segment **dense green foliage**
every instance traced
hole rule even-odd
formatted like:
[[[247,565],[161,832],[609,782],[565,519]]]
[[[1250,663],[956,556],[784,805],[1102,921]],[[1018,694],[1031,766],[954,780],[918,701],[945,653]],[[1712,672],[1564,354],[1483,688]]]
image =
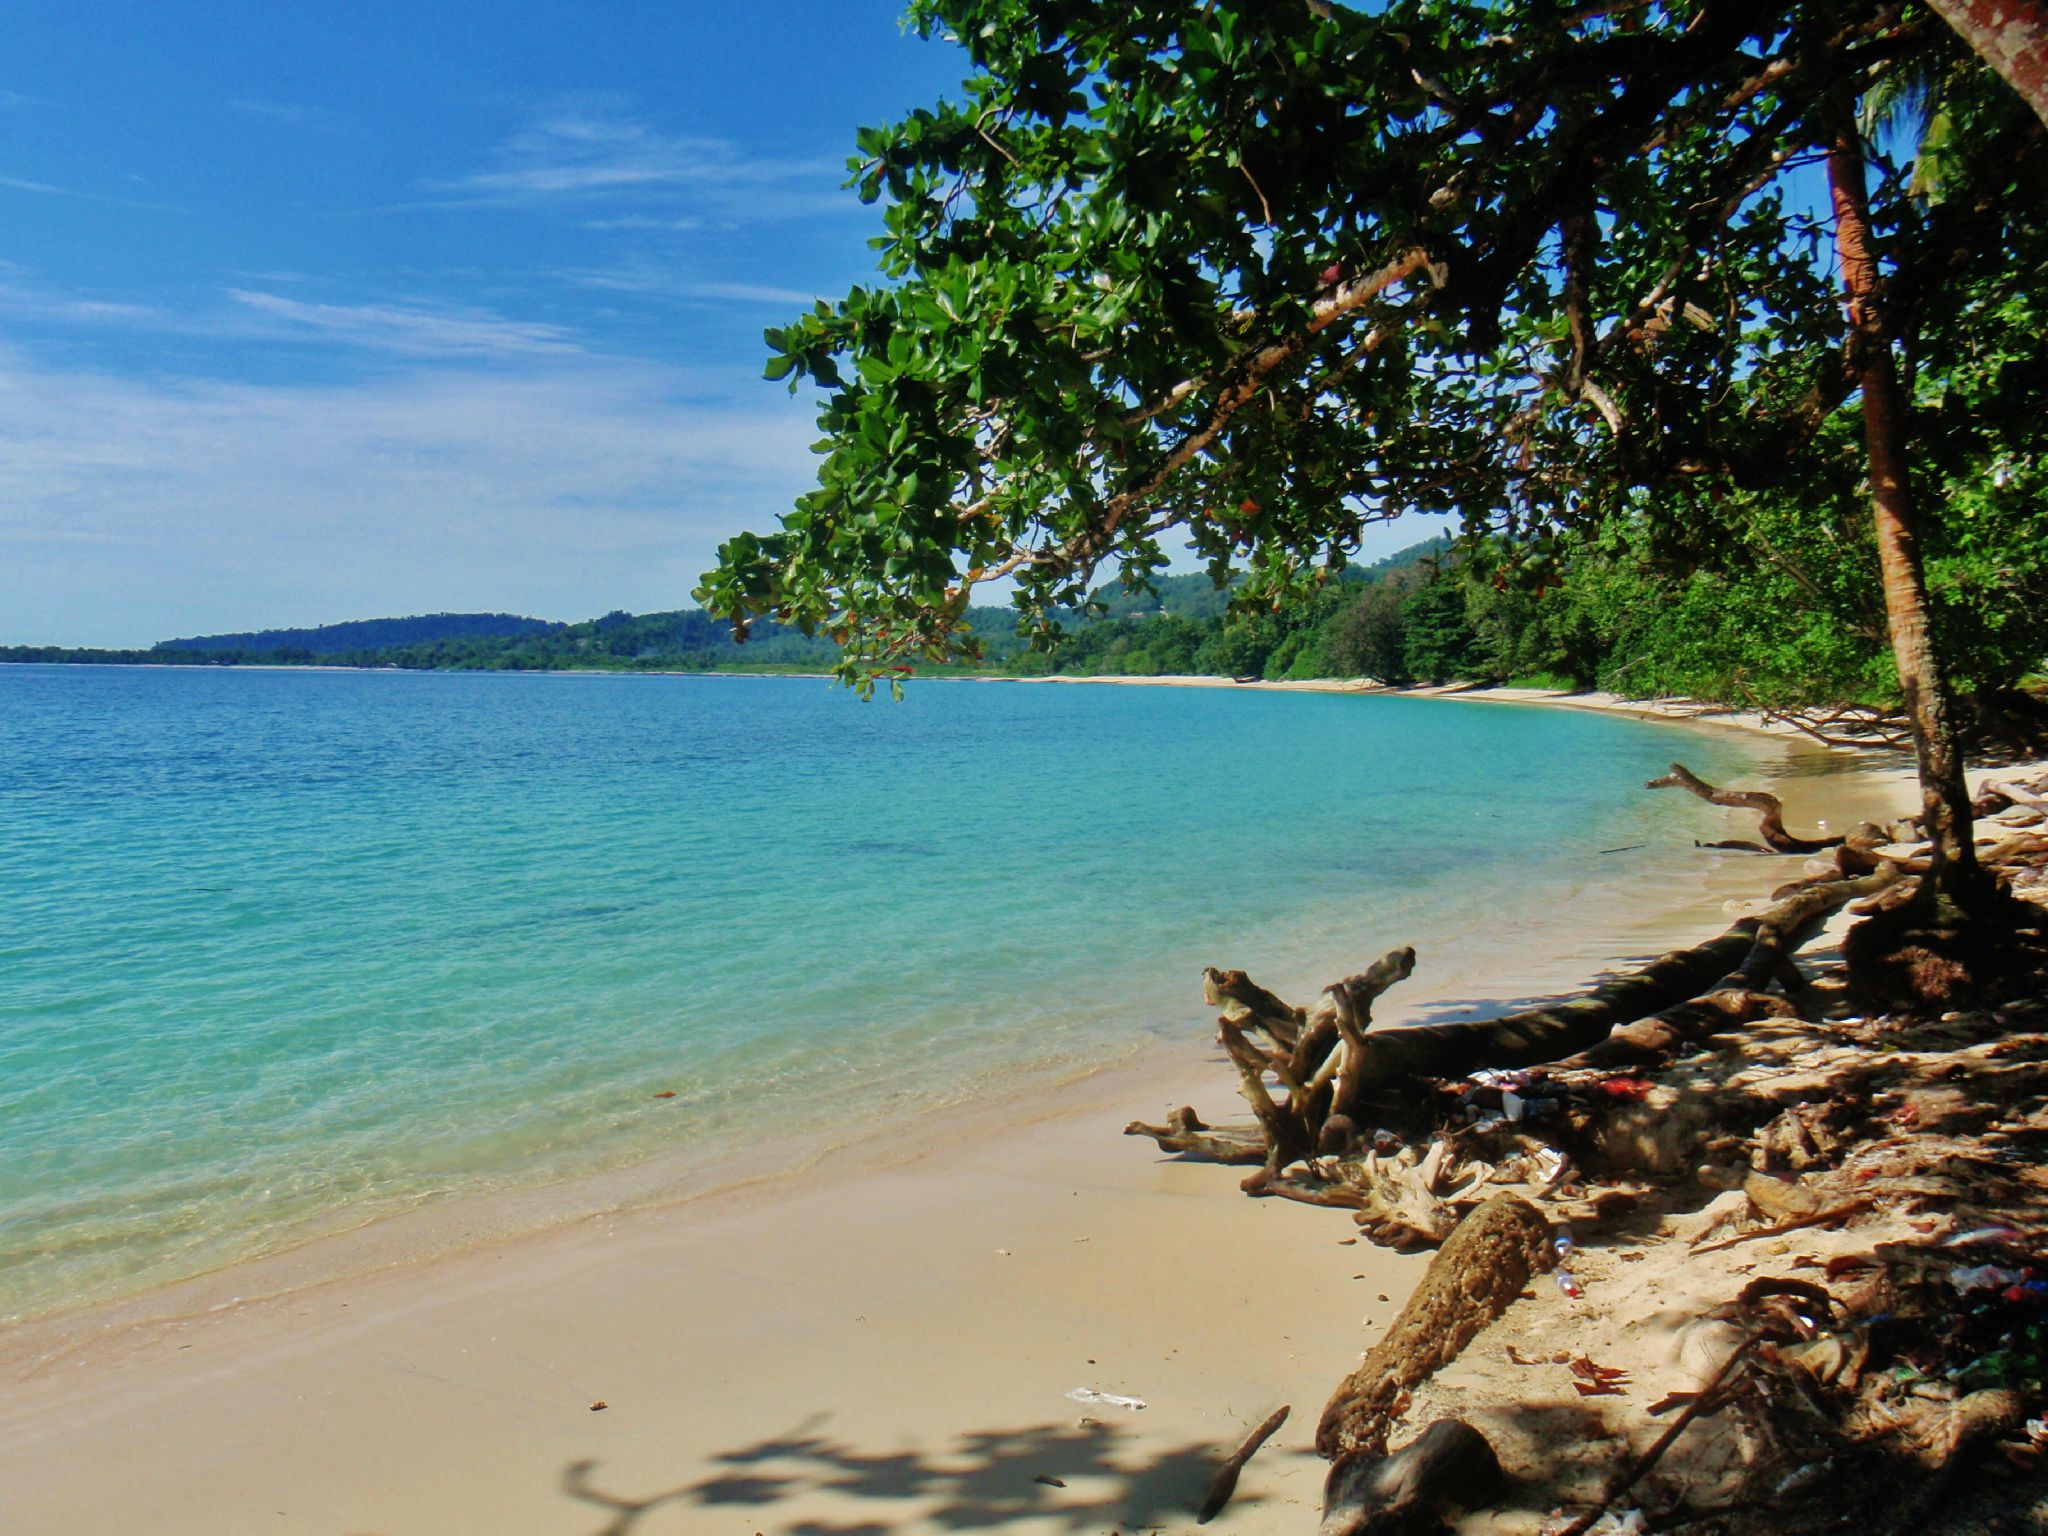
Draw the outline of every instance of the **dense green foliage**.
[[[967,618],[976,584],[1006,575],[1035,637],[1111,569],[1142,586],[1180,532],[1233,592],[1245,626],[1207,653],[1220,670],[1325,665],[1330,645],[1281,633],[1345,567],[1364,523],[1421,508],[1464,515],[1476,585],[1346,616],[1354,652],[1392,658],[1390,620],[1402,616],[1401,664],[1435,676],[1470,670],[1627,678],[1634,686],[1786,694],[1885,692],[1863,455],[1826,211],[1794,183],[1857,115],[1940,81],[1939,133],[1918,165],[1911,132],[1871,145],[1869,198],[1941,611],[1962,681],[2008,678],[2039,657],[2042,271],[2048,270],[2048,163],[2041,126],[1932,13],[1882,0],[1708,0],[1570,8],[1545,0],[1396,0],[1379,10],[1227,0],[915,0],[913,24],[958,37],[978,69],[960,97],[861,136],[860,195],[888,200],[883,278],[769,333],[771,376],[822,390],[820,485],[772,532],[732,540],[698,596],[742,623],[766,615],[840,639],[848,681],[979,650],[986,627]],[[1185,652],[1187,635],[1124,635],[1119,659]]]

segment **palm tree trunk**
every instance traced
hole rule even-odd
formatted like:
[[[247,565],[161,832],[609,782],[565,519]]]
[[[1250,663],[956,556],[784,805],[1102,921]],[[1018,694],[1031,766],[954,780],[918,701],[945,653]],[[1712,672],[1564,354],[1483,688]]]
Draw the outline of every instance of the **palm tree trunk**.
[[[1849,311],[1851,366],[1860,383],[1873,517],[1891,643],[1916,746],[1922,801],[1922,829],[1932,844],[1932,868],[1922,889],[1962,909],[1975,908],[1990,887],[1975,859],[1970,802],[1947,683],[1929,631],[1926,586],[1905,451],[1907,409],[1885,323],[1880,272],[1870,233],[1862,142],[1852,118],[1845,111],[1829,150],[1828,163],[1838,254]]]

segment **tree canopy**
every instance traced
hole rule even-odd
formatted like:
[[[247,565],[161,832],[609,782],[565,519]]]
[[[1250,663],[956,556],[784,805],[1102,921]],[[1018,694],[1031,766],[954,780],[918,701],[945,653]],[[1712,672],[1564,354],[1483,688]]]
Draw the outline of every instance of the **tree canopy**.
[[[1403,0],[1374,15],[1332,5],[1148,0],[917,0],[911,24],[959,38],[979,71],[960,97],[860,137],[859,193],[888,200],[879,283],[770,332],[770,375],[824,388],[819,485],[771,533],[734,538],[698,596],[738,622],[763,614],[832,633],[851,681],[976,649],[964,616],[976,585],[1009,576],[1027,624],[1047,625],[1108,569],[1137,581],[1162,568],[1178,530],[1249,607],[1313,588],[1346,562],[1365,524],[1413,510],[1452,511],[1504,538],[1522,575],[1539,581],[1558,532],[1627,517],[1674,559],[1712,558],[1760,501],[1854,502],[1863,464],[1844,405],[1858,384],[1815,167],[1866,98],[1941,86],[1938,198],[1905,147],[1871,146],[1870,228],[1884,265],[1890,333],[1916,401],[1914,436],[1945,475],[1999,457],[2038,506],[2036,314],[2048,246],[2042,126],[1939,18],[1912,5],[1695,0],[1674,4]]]

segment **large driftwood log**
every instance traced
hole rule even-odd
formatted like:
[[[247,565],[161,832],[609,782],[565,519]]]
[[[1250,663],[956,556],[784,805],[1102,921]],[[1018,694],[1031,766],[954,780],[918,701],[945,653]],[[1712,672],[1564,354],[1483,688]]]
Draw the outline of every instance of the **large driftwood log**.
[[[1700,779],[1681,764],[1673,762],[1669,775],[1648,781],[1647,788],[1679,787],[1716,806],[1756,811],[1760,816],[1759,833],[1765,851],[1788,854],[1810,854],[1841,845],[1846,840],[1840,836],[1816,839],[1796,837],[1784,827],[1782,802],[1777,796],[1761,791],[1723,790]],[[1714,846],[1756,848],[1757,844],[1730,842]]]
[[[1496,1018],[1367,1032],[1376,997],[1411,973],[1416,959],[1411,948],[1393,950],[1365,971],[1327,988],[1311,1009],[1294,1008],[1237,971],[1207,970],[1204,989],[1223,1011],[1217,1030],[1260,1128],[1209,1128],[1184,1109],[1161,1127],[1133,1121],[1125,1133],[1152,1137],[1163,1150],[1264,1167],[1244,1184],[1248,1191],[1381,1212],[1397,1245],[1430,1240],[1450,1214],[1357,1175],[1360,1164],[1346,1163],[1335,1180],[1325,1177],[1316,1160],[1353,1155],[1370,1109],[1398,1110],[1417,1079],[1459,1078],[1482,1069],[1521,1068],[1582,1057],[1582,1064],[1627,1065],[1658,1059],[1737,1024],[1788,1010],[1763,990],[1786,973],[1792,952],[1836,908],[1901,884],[1903,867],[1888,859],[1867,875],[1787,886],[1774,906],[1692,949],[1675,951],[1569,1000]],[[1315,1178],[1290,1178],[1285,1171],[1297,1161],[1308,1163]]]
[[[1740,920],[1723,933],[1691,949],[1670,952],[1638,970],[1599,985],[1581,997],[1488,1020],[1418,1026],[1383,1031],[1365,1038],[1360,1076],[1382,1090],[1398,1091],[1409,1078],[1463,1076],[1484,1068],[1517,1068],[1557,1061],[1595,1046],[1616,1028],[1687,1003],[1736,975],[1753,988],[1765,983],[1821,918],[1848,902],[1886,887],[1900,877],[1895,869],[1881,869],[1871,875],[1799,887],[1761,915]],[[1761,982],[1747,981],[1753,969],[1765,972]]]
[[[1614,1029],[1604,1041],[1558,1064],[1563,1067],[1627,1068],[1633,1070],[1664,1063],[1714,1036],[1765,1017],[1795,1017],[1797,1009],[1784,999],[1740,987],[1730,986]]]
[[[1512,1303],[1547,1257],[1550,1227],[1534,1206],[1515,1195],[1500,1195],[1479,1206],[1452,1231],[1394,1323],[1337,1390],[1324,1410],[1316,1435],[1317,1451],[1331,1460],[1356,1454],[1383,1455],[1397,1403],[1408,1391],[1456,1357],[1466,1344]]]

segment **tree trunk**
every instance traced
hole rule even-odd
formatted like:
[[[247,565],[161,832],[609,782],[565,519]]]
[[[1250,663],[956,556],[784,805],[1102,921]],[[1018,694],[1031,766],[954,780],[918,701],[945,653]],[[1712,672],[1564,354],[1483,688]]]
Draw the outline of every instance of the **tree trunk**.
[[[1921,892],[1938,903],[1966,910],[1980,905],[1990,888],[1975,859],[1969,797],[1947,684],[1929,629],[1926,587],[1905,453],[1907,406],[1899,384],[1883,311],[1882,284],[1868,217],[1862,144],[1852,118],[1845,110],[1829,151],[1828,162],[1838,254],[1849,311],[1851,370],[1860,383],[1874,524],[1890,638],[1916,747],[1923,808],[1920,827],[1932,845],[1932,866]]]
[[[1929,0],[1930,7],[1995,71],[2018,92],[2044,124],[2048,126],[2048,7],[2039,0]]]

